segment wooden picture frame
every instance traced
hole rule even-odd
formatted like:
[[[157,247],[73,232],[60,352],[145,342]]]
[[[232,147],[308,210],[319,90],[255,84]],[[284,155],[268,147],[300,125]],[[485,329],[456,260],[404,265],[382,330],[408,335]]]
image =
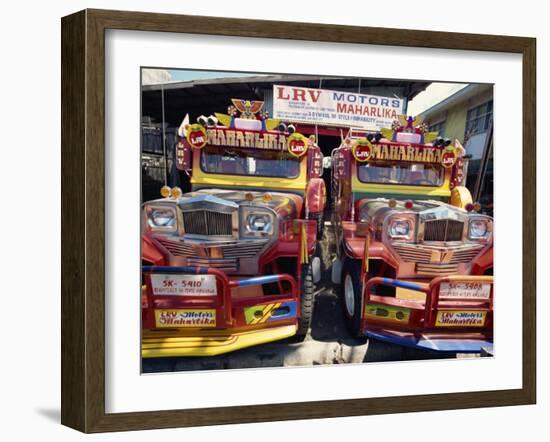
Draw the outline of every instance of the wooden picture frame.
[[[536,312],[535,301],[536,279],[536,61],[536,40],[532,38],[302,23],[298,23],[99,10],[86,10],[62,18],[62,406],[61,419],[63,424],[84,432],[97,432],[332,417],[528,404],[536,403]],[[292,403],[110,414],[105,413],[105,273],[104,268],[105,242],[105,34],[106,29],[114,29],[253,37],[464,50],[489,51],[521,54],[523,59],[523,351],[523,385],[520,389]]]

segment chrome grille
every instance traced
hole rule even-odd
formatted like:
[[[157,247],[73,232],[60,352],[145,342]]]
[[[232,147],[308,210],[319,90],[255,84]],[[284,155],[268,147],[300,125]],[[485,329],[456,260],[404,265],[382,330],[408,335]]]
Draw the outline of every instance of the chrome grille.
[[[222,241],[193,242],[181,240],[164,236],[157,236],[156,240],[169,251],[172,255],[182,257],[208,257],[211,255],[210,250],[214,248],[221,250],[223,258],[253,258],[260,252],[267,242],[267,240],[249,240],[221,242]]]
[[[232,217],[231,213],[224,213],[207,210],[196,210],[183,212],[183,216],[184,230],[186,234],[204,235],[208,236],[212,235],[217,236],[228,236],[232,235]]]
[[[192,258],[188,258],[187,263],[189,266],[200,267],[209,267],[228,272],[235,271],[238,269],[237,259],[210,258],[204,257],[196,257]]]
[[[176,240],[170,240],[166,238],[156,238],[172,255],[177,256],[192,256],[196,254],[192,245],[188,243],[183,242]]]
[[[442,249],[424,246],[422,245],[401,243],[399,244],[394,243],[392,246],[395,251],[403,261],[410,262],[414,262],[424,264],[428,264],[432,263],[432,255]],[[467,245],[445,249],[446,252],[452,252],[452,255],[450,259],[446,264],[452,264],[469,263],[479,254],[483,247],[482,245]]]
[[[155,240],[171,255],[175,258],[184,259],[177,265],[186,265],[198,267],[206,267],[215,268],[227,272],[247,272],[254,275],[258,270],[258,255],[270,241],[266,239],[226,240],[209,240],[185,239],[173,236],[155,235]]]
[[[452,275],[458,273],[458,264],[428,264],[416,263],[416,274],[424,276],[447,276]]]
[[[424,225],[424,241],[461,241],[463,232],[464,225],[463,221],[459,221],[447,219],[435,220],[426,221]]]

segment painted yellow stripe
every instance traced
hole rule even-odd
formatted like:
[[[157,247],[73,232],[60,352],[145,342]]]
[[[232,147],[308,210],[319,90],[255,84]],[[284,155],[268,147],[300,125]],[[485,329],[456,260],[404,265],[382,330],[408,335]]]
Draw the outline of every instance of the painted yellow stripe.
[[[262,310],[262,316],[257,317],[259,318],[254,318],[254,320],[253,324],[260,324],[265,321],[265,319],[269,318],[269,314],[273,309],[275,306],[275,304],[267,304]]]
[[[179,335],[176,331],[170,341],[170,345],[163,345],[163,342],[159,342],[149,334],[144,335],[142,343],[142,357],[146,358],[161,357],[213,356],[252,346],[266,343],[287,338],[296,334],[296,325],[285,325],[287,326],[273,327],[250,331],[224,334],[219,330],[216,339],[206,341],[201,338],[206,336],[211,337],[215,337],[206,331],[197,331],[196,336]]]
[[[263,323],[267,321],[272,316],[272,312],[276,309],[282,304],[280,303],[275,303],[271,309],[267,312],[266,312],[264,317],[259,321],[259,323]]]
[[[257,317],[255,316],[253,320],[252,320],[250,324],[258,324],[265,315],[267,311],[271,309],[274,304],[268,304],[264,306],[264,308],[260,311],[262,311],[262,315]]]

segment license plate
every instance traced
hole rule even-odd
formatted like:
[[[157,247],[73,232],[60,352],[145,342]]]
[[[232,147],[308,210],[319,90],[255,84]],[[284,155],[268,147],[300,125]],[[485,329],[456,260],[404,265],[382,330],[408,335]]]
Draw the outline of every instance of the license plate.
[[[171,328],[194,327],[206,328],[208,327],[216,327],[216,309],[174,309],[172,310],[156,310],[155,313],[156,324],[158,328]]]
[[[435,326],[444,327],[480,327],[484,326],[486,317],[486,311],[475,311],[471,310],[467,311],[459,311],[439,310],[437,313]]]
[[[215,275],[191,275],[169,274],[152,274],[151,279],[153,295],[174,296],[214,296],[217,294],[216,283]]]
[[[440,285],[439,297],[447,299],[474,299],[485,300],[489,299],[491,290],[491,284],[478,282],[445,282]]]

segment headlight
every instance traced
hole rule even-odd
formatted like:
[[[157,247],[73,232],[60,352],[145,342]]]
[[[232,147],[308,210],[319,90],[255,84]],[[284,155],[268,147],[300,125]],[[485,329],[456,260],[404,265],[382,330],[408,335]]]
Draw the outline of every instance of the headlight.
[[[261,232],[266,232],[271,230],[272,221],[270,216],[266,214],[259,215],[253,214],[248,216],[247,221],[247,226],[250,231]]]
[[[469,223],[469,238],[472,240],[485,240],[489,237],[491,232],[490,225],[490,221],[486,219],[478,218],[472,218]]]
[[[398,217],[394,219],[390,219],[387,225],[387,232],[390,239],[396,240],[414,241],[415,226],[415,222],[413,218]]]
[[[393,221],[390,225],[389,232],[391,236],[408,236],[410,231],[410,227],[411,227],[408,221],[396,220],[397,221]]]
[[[251,233],[260,233],[271,234],[273,229],[273,223],[272,218],[270,214],[260,214],[252,213],[247,216],[245,225],[246,227],[246,232]]]
[[[152,229],[171,230],[175,229],[176,225],[176,213],[174,209],[169,207],[165,208],[157,207],[147,207],[146,210],[148,226]]]
[[[274,216],[272,213],[251,207],[247,207],[242,210],[241,217],[242,222],[241,229],[241,234],[245,236],[263,236],[272,235],[274,231]]]

